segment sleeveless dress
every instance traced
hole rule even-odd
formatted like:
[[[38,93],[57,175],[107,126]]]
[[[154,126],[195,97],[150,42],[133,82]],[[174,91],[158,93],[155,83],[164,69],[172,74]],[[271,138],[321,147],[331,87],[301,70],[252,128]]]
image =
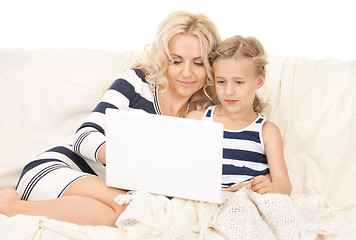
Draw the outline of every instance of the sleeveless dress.
[[[258,115],[256,119],[248,126],[240,130],[228,130],[224,129],[222,169],[222,187],[226,188],[239,183],[247,181],[259,175],[266,175],[269,171],[262,135],[262,125],[266,122],[266,118],[257,112]],[[213,117],[216,106],[211,106],[206,109],[202,120],[206,121],[214,121]]]

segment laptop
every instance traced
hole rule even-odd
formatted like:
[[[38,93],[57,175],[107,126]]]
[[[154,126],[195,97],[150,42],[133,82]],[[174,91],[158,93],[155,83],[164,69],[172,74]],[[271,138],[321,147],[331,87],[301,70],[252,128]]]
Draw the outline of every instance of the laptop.
[[[223,130],[223,125],[219,123],[188,119],[146,113],[135,110],[128,110],[106,109],[106,182],[107,186],[128,190],[141,190],[156,194],[193,200],[215,203],[221,203],[222,148]]]

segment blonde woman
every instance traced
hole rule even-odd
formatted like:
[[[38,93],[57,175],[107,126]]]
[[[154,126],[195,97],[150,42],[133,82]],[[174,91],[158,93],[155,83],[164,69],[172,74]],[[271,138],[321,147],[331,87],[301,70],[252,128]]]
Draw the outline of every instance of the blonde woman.
[[[145,53],[132,68],[125,71],[119,77],[104,94],[103,98],[77,131],[72,145],[55,147],[43,153],[24,167],[16,189],[10,188],[0,190],[0,212],[8,216],[20,214],[29,215],[39,215],[54,219],[85,225],[101,225],[114,226],[117,219],[127,206],[115,204],[114,199],[117,195],[127,193],[122,190],[105,186],[105,145],[105,109],[109,108],[126,109],[137,109],[154,114],[160,114],[178,117],[184,117],[189,110],[201,108],[205,94],[203,87],[210,76],[211,68],[209,63],[208,56],[215,48],[220,39],[219,34],[215,26],[205,15],[179,11],[167,16],[159,26],[153,43],[147,48]]]

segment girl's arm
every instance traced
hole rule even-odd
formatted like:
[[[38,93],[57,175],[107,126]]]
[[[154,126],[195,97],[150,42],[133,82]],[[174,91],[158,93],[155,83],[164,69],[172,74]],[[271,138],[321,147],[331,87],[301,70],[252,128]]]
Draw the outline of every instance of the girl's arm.
[[[268,163],[270,171],[270,180],[264,176],[260,176],[256,177],[249,182],[249,186],[246,188],[250,188],[254,191],[260,193],[279,193],[286,194],[290,195],[292,188],[288,173],[288,172],[284,157],[282,137],[278,127],[274,123],[266,122],[263,127],[262,132],[266,153]]]

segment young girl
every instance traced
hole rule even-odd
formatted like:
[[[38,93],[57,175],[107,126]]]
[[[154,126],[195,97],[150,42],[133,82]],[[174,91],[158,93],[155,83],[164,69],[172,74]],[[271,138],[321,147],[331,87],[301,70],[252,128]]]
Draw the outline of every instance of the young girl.
[[[302,227],[306,222],[301,213],[289,196],[292,189],[283,153],[283,144],[279,128],[273,123],[268,121],[261,113],[264,105],[255,93],[263,86],[265,79],[266,54],[262,45],[256,38],[250,37],[244,38],[240,36],[235,36],[225,40],[219,44],[216,51],[211,54],[210,60],[213,67],[214,81],[207,81],[208,89],[212,86],[214,95],[213,99],[217,105],[209,107],[205,110],[198,110],[190,112],[187,117],[189,118],[220,122],[224,124],[222,188],[226,191],[236,191],[245,186],[249,190],[236,192],[228,201],[221,205],[214,228],[220,231],[230,239],[289,239],[294,236],[303,236]],[[321,235],[312,234],[310,239],[322,239]],[[264,194],[266,193],[281,193],[279,194]]]
[[[189,118],[220,122],[224,124],[223,161],[222,186],[224,191],[236,191],[244,186],[258,193],[277,193],[290,194],[292,189],[283,153],[283,144],[279,128],[273,123],[268,121],[260,113],[263,109],[263,105],[255,91],[263,86],[265,79],[266,54],[263,47],[259,41],[252,37],[244,38],[240,36],[234,36],[222,42],[211,56],[214,75],[214,80],[206,83],[210,87],[214,87],[215,101],[218,105],[209,107],[205,110],[198,110],[190,112],[187,117]],[[270,171],[270,176],[266,176]]]

